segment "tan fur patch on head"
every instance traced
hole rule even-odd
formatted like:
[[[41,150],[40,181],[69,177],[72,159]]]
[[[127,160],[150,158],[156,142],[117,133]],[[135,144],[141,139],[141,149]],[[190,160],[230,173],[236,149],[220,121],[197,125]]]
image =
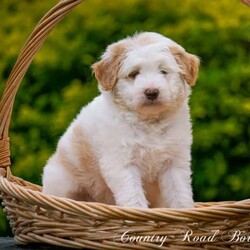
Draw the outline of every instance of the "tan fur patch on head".
[[[107,91],[112,89],[116,83],[118,79],[118,72],[122,61],[124,60],[126,51],[123,43],[116,43],[116,44],[109,46],[107,52],[107,57],[104,57],[103,59],[96,63],[92,65],[92,69],[94,73],[94,74],[100,85],[103,90]]]
[[[177,62],[182,70],[182,73],[181,73],[184,79],[190,86],[194,86],[198,76],[200,61],[198,57],[192,54],[188,53],[183,49],[179,48],[176,46],[172,46],[170,49],[171,52],[175,58]]]
[[[143,34],[141,33],[134,37],[136,39],[140,45],[146,45],[158,42],[157,39],[156,39],[149,34]]]

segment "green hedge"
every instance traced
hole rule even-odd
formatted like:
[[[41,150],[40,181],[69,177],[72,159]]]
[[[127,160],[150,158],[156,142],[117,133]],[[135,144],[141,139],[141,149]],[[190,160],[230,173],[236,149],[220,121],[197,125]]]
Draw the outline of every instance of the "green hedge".
[[[239,200],[249,197],[250,189],[249,177],[250,173],[249,144],[250,86],[249,82],[250,76],[249,51],[250,39],[249,9],[237,0],[212,0],[202,3],[198,0],[173,1],[159,0],[121,0],[117,1],[88,0],[74,10],[54,29],[35,59],[27,73],[16,98],[10,131],[13,173],[31,182],[40,184],[42,169],[46,161],[55,149],[56,142],[67,126],[83,105],[90,101],[98,94],[96,83],[89,66],[97,60],[107,45],[136,31],[156,31],[173,39],[182,45],[186,50],[199,56],[202,60],[198,82],[194,88],[190,103],[192,116],[194,141],[192,155],[193,181],[195,200],[200,201]],[[1,20],[0,29],[0,69],[1,91],[22,45],[39,19],[57,1],[2,0],[0,11]],[[11,234],[6,225],[5,215],[0,214],[0,235]]]

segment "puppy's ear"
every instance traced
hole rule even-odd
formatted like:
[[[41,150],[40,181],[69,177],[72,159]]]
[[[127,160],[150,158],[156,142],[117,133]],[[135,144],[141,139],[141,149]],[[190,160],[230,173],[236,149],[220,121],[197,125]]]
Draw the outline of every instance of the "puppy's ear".
[[[95,76],[102,89],[106,91],[111,90],[116,83],[117,80],[118,66],[117,62],[113,61],[109,59],[103,59],[98,62],[92,65],[92,69]]]
[[[124,59],[125,56],[124,51],[125,53],[124,47],[118,44],[114,44],[114,45],[109,46],[107,50],[103,59],[96,63],[92,65],[92,70],[102,89],[106,91],[111,90],[115,85],[118,79],[118,72],[120,68],[121,64]]]
[[[198,57],[192,54],[188,53],[183,49],[174,46],[170,48],[171,53],[172,53],[180,67],[182,71],[182,73],[181,73],[184,79],[190,86],[194,86],[197,78],[199,69],[200,61]]]

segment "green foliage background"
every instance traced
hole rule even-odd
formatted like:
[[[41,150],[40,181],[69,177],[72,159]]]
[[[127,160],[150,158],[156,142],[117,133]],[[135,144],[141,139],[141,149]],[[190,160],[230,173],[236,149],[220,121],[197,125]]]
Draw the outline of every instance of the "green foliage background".
[[[181,44],[186,50],[199,56],[202,62],[198,82],[194,88],[190,103],[193,123],[193,184],[196,201],[240,200],[249,197],[250,189],[249,128],[250,102],[250,63],[249,59],[250,43],[250,10],[238,0],[211,0],[203,3],[199,0],[177,0],[173,1],[159,0],[121,0],[117,1],[88,0],[70,13],[52,32],[33,62],[24,79],[17,95],[10,129],[11,147],[13,166],[12,170],[14,174],[32,182],[40,184],[42,169],[49,156],[53,153],[57,140],[80,109],[98,93],[95,80],[91,74],[90,65],[97,60],[107,45],[137,31],[154,31],[164,34]],[[19,0],[1,0],[0,19],[0,80],[2,89],[20,49],[35,25],[44,13],[54,5],[57,1]],[[4,214],[0,212],[0,235],[10,234]]]

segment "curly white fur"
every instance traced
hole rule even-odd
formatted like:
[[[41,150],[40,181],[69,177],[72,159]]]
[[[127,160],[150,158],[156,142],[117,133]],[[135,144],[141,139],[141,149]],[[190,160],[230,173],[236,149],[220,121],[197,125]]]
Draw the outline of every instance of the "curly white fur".
[[[193,207],[192,188],[191,189],[190,149],[192,141],[192,135],[188,101],[191,86],[195,84],[200,60],[195,56],[188,53],[179,45],[173,41],[157,33],[143,32],[117,42],[109,46],[99,62],[93,64],[93,71],[98,81],[101,94],[85,107],[84,107],[59,141],[56,152],[49,160],[44,170],[43,179],[43,193],[87,201],[103,202],[109,204],[134,207],[163,207],[178,208]]]

